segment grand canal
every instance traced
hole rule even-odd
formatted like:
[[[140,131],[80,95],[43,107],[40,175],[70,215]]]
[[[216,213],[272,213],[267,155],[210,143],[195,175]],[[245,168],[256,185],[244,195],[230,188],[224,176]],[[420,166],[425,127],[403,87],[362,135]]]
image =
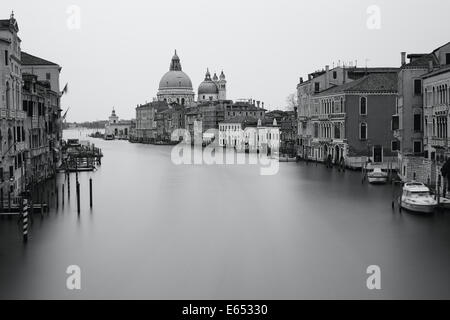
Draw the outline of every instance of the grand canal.
[[[281,163],[278,175],[262,177],[257,165],[216,166],[175,166],[170,159],[171,147],[131,144],[124,141],[93,140],[106,156],[97,172],[80,174],[82,211],[79,217],[76,212],[75,193],[75,175],[71,176],[72,194],[65,204],[43,216],[35,215],[27,245],[22,244],[17,218],[0,218],[0,298],[89,299],[115,298],[162,299],[241,299],[366,298],[370,299],[393,298],[450,298],[450,214],[439,213],[429,216],[417,216],[393,211],[390,206],[394,190],[389,186],[362,185],[360,173],[331,171],[320,165],[298,163]],[[66,268],[71,265],[79,265],[82,273],[82,288],[79,292],[66,290]],[[366,268],[371,265],[380,265],[382,291],[369,291],[366,286]],[[92,176],[94,186],[94,209],[89,209],[88,180]],[[85,132],[75,131],[64,132],[66,136],[86,139]],[[62,175],[57,181],[58,186],[65,182]]]

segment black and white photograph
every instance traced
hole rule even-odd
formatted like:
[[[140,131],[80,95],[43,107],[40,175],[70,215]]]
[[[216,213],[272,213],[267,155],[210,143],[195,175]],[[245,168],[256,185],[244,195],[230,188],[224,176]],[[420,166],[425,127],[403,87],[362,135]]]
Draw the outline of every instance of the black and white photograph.
[[[450,300],[450,2],[439,0],[259,0],[131,0],[127,1],[85,0],[2,1],[0,5],[0,300],[127,301],[185,301],[161,319],[240,318],[278,319],[269,301]]]

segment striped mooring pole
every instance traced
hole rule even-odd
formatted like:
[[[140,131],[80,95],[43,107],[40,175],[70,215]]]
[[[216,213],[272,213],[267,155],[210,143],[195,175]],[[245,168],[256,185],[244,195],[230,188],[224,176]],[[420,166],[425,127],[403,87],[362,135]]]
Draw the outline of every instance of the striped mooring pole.
[[[22,212],[23,216],[23,241],[26,242],[28,241],[28,216],[29,212],[28,201],[29,200],[25,199],[23,201],[23,208]]]

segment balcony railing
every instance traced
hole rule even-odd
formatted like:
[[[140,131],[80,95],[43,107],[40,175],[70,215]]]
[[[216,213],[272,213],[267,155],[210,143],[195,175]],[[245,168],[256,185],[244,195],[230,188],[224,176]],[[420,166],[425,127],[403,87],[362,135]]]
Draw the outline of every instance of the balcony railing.
[[[21,110],[17,110],[2,108],[0,108],[0,118],[3,119],[10,119],[8,120],[16,119],[20,119],[22,120],[26,118],[26,114],[25,112]]]
[[[345,119],[346,115],[346,113],[333,113],[335,114],[330,114],[330,119]]]
[[[428,138],[428,144],[435,148],[448,148],[450,145],[449,140],[450,139],[446,138],[430,137],[432,138]]]

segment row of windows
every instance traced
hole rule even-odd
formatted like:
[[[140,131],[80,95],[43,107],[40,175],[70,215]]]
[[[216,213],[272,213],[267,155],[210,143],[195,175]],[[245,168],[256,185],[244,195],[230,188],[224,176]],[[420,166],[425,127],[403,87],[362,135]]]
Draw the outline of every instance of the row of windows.
[[[449,87],[446,83],[445,85],[435,86],[433,86],[432,91],[428,91],[428,89],[425,89],[425,104],[426,106],[430,105],[434,106],[437,105],[448,104],[450,100],[450,92]]]
[[[344,100],[341,96],[340,100],[336,101],[333,99],[326,99],[321,101],[321,114],[325,114],[340,113],[344,112]]]

